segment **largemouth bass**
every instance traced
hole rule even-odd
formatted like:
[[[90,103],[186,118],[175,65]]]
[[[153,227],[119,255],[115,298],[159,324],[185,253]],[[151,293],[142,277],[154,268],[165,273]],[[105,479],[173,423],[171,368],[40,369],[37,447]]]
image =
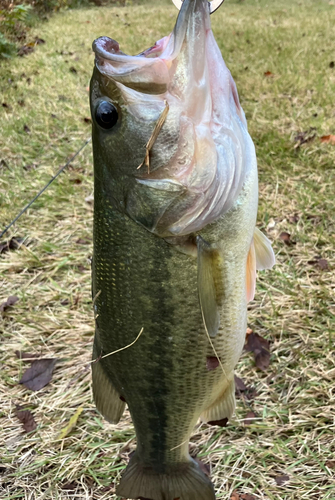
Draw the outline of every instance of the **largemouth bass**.
[[[107,37],[98,38],[93,44],[96,60],[91,85],[95,187],[94,214],[93,294],[96,319],[96,330],[93,353],[93,392],[97,408],[109,422],[117,423],[128,405],[136,431],[137,448],[121,480],[116,494],[130,499],[173,500],[212,500],[216,498],[212,484],[189,454],[189,438],[199,417],[205,422],[230,418],[234,411],[234,368],[241,354],[245,340],[248,302],[255,293],[256,269],[272,268],[274,257],[270,242],[255,228],[258,202],[258,183],[256,155],[233,79],[223,60],[210,26],[210,18],[207,0],[184,0],[174,31],[138,56],[129,56],[121,52],[117,42]]]

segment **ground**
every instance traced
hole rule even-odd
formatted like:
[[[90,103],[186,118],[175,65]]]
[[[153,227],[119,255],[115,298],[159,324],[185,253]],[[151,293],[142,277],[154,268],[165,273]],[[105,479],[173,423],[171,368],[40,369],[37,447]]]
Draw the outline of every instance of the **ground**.
[[[236,372],[252,390],[250,400],[243,394],[238,400],[236,414],[226,428],[198,424],[191,439],[191,451],[209,465],[219,499],[252,498],[278,500],[331,500],[335,499],[334,381],[335,377],[333,344],[334,322],[335,146],[330,136],[335,134],[335,70],[334,66],[335,4],[327,0],[279,0],[275,2],[228,0],[212,18],[214,31],[226,62],[235,79],[257,151],[260,176],[259,225],[273,242],[277,260],[275,269],[259,273],[256,296],[249,309],[249,328],[271,342],[271,364],[265,372],[256,368],[252,353],[243,353]],[[134,431],[128,413],[116,427],[105,422],[93,405],[89,365],[94,331],[90,283],[90,258],[92,254],[92,156],[90,144],[2,239],[25,238],[19,249],[1,253],[1,303],[16,295],[20,301],[1,312],[0,327],[1,372],[0,443],[1,454],[0,497],[8,499],[114,499],[114,488],[135,445]],[[45,40],[32,54],[0,63],[0,112],[1,142],[0,185],[1,227],[5,226],[34,195],[90,136],[88,86],[93,64],[91,41],[103,34],[117,39],[125,52],[138,53],[172,30],[177,12],[169,0],[143,1],[138,5],[62,11],[33,29],[30,35]],[[37,393],[18,383],[28,365],[14,355],[16,350],[58,359],[51,382]],[[15,413],[17,404],[32,411],[38,428],[27,435]],[[80,407],[84,408],[73,430],[62,440],[58,435]],[[250,410],[256,415],[251,423],[244,420]]]

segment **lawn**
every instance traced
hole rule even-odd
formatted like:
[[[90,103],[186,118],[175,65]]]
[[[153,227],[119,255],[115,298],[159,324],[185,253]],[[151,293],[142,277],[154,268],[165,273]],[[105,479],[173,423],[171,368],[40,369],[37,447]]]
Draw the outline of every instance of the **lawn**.
[[[250,304],[249,327],[271,343],[271,361],[268,370],[259,371],[251,353],[244,352],[236,371],[249,389],[239,394],[236,413],[226,429],[199,423],[191,439],[191,452],[210,466],[218,499],[315,500],[335,500],[334,352],[335,312],[334,285],[335,253],[335,145],[328,136],[335,135],[335,2],[326,0],[228,0],[212,18],[213,28],[225,60],[234,76],[256,148],[259,162],[260,194],[258,225],[273,242],[278,263],[273,270],[259,273],[255,300]],[[115,486],[135,446],[134,432],[128,412],[117,427],[106,423],[96,410],[91,395],[90,362],[94,329],[90,283],[90,260],[92,253],[92,153],[90,144],[2,239],[18,238],[20,248],[0,250],[0,305],[13,295],[20,299],[11,307],[0,307],[0,339],[1,363],[0,386],[0,497],[7,499],[114,499]],[[0,62],[0,223],[3,228],[90,136],[88,88],[94,60],[90,45],[95,38],[105,34],[119,41],[123,52],[138,53],[172,30],[177,12],[170,0],[143,1],[138,4],[62,11],[35,27],[29,35],[31,40],[36,36],[44,40],[30,55]],[[15,350],[57,360],[51,382],[37,393],[18,383],[29,364],[17,358]],[[16,405],[31,410],[38,428],[27,434],[17,416]],[[59,435],[79,408],[83,409],[73,429],[61,440]],[[245,419],[251,411],[255,416],[251,422]]]

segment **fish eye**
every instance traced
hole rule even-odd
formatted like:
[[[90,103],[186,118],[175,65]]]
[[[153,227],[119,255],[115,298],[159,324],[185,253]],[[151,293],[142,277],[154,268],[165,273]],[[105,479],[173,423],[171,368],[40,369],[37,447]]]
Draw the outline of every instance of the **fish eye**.
[[[116,124],[118,120],[118,112],[115,106],[111,102],[107,101],[101,101],[96,111],[96,120],[99,126],[106,130],[113,128]]]

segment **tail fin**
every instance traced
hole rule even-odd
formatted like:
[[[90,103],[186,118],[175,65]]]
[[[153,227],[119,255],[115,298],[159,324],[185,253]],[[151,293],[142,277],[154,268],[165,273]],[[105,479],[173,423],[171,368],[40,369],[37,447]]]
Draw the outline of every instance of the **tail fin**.
[[[215,494],[213,486],[210,480],[201,470],[199,466],[194,460],[190,460],[190,462],[181,464],[168,474],[157,473],[153,469],[142,464],[135,453],[132,457],[128,466],[123,475],[119,486],[115,494],[128,499],[159,500],[215,500]]]

